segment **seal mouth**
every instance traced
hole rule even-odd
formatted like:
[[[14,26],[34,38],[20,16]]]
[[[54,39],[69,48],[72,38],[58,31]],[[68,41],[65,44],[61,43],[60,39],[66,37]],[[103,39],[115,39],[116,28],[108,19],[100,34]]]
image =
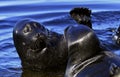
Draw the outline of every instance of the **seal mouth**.
[[[40,52],[46,48],[46,44],[45,40],[38,38],[40,39],[38,39],[33,43],[30,45],[30,49],[33,50],[31,51],[36,53]]]

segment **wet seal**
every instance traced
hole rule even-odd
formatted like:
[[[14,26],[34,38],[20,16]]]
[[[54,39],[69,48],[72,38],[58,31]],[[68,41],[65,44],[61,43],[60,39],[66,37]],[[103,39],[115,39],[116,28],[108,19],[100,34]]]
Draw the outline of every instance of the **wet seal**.
[[[53,70],[65,69],[66,64],[67,60],[67,51],[66,43],[65,43],[63,35],[49,30],[39,23],[35,21],[29,19],[25,19],[18,22],[15,26],[13,30],[13,36],[14,44],[21,60],[22,65],[23,69],[36,70],[38,71],[49,70],[51,71],[51,69]]]
[[[120,26],[116,29],[118,30],[114,30],[114,33],[112,37],[113,37],[113,41],[118,45],[120,46]]]
[[[70,12],[71,17],[77,22],[77,23],[82,24],[91,28],[92,28],[91,17],[91,10],[89,8],[81,7],[75,7],[77,8],[73,8]]]
[[[104,49],[102,48],[98,38],[94,32],[93,30],[88,27],[84,25],[79,25],[81,26],[70,26],[65,29],[65,33],[64,34],[68,47],[68,56],[69,58],[66,70],[65,77],[119,77],[120,75],[120,58],[112,53],[112,52],[102,50]]]

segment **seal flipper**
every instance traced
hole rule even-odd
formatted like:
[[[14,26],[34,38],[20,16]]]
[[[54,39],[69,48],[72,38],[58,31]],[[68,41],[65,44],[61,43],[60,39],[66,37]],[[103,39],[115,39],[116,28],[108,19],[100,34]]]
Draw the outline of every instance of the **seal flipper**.
[[[91,17],[91,10],[87,8],[83,7],[77,7],[79,8],[75,8],[70,11],[70,14],[71,16],[77,23],[85,25],[91,28],[92,28]]]
[[[120,46],[120,24],[118,28],[118,29],[114,31],[113,38],[113,42],[114,40],[116,44]]]
[[[116,64],[112,63],[110,67],[110,77],[119,77],[120,75],[120,66],[119,68]]]

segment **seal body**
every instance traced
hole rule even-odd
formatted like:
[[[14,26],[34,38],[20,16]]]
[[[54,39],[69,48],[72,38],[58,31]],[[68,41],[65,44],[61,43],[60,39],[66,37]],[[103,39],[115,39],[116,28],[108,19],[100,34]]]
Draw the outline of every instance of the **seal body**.
[[[115,75],[118,76],[116,75],[120,76],[120,71],[118,71],[120,68],[120,58],[112,53],[107,51],[104,51],[103,48],[102,48],[98,38],[94,32],[93,30],[86,26],[82,25],[78,26],[71,26],[67,28],[66,29],[64,35],[65,33],[65,37],[68,47],[68,56],[69,58],[66,71],[65,76],[66,77],[115,77]]]
[[[52,69],[53,70],[57,68],[58,70],[64,68],[65,68],[67,59],[67,52],[66,43],[65,43],[63,35],[53,32],[49,30],[37,22],[32,20],[26,19],[27,20],[23,20],[19,22],[18,22],[14,28],[13,32],[13,36],[14,44],[19,55],[22,63],[23,69],[39,70],[37,71],[43,70],[41,71],[45,70],[45,71],[50,69],[50,70]]]

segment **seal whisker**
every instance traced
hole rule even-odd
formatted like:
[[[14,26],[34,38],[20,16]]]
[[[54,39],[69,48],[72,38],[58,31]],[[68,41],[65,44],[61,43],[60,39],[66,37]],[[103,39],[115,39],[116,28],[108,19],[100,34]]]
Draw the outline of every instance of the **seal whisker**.
[[[42,49],[41,54],[46,53],[44,52],[48,49],[46,47]]]

